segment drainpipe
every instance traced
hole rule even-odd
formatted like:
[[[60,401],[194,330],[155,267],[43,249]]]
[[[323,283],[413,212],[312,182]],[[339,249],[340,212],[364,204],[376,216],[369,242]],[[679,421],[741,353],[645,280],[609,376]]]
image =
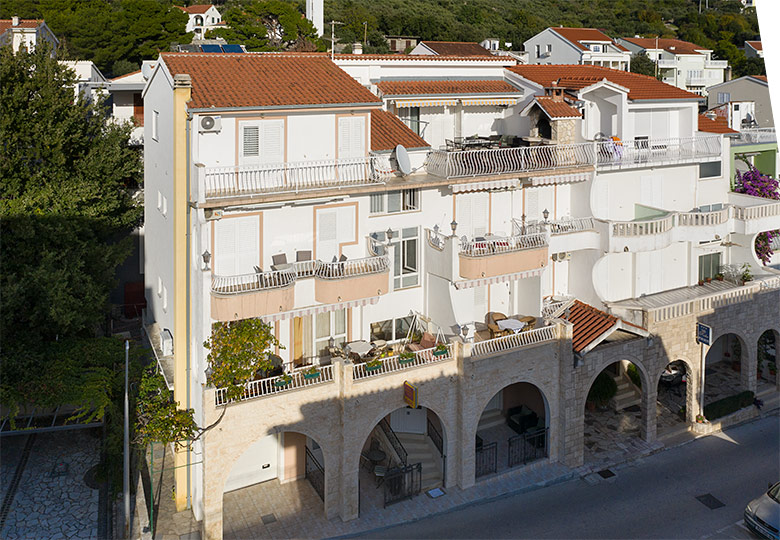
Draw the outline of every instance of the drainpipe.
[[[186,285],[185,307],[186,313],[185,355],[186,359],[186,365],[185,369],[187,382],[186,389],[186,399],[185,406],[187,410],[191,408],[191,342],[191,280],[190,276],[191,268],[191,215],[192,207],[189,203],[191,191],[191,130],[192,114],[188,109],[185,123],[186,139],[186,197],[187,201],[186,222],[186,261],[185,265]],[[191,448],[187,450],[186,459],[187,466],[186,471],[186,502],[187,508],[192,508],[191,469],[191,456],[192,452]]]

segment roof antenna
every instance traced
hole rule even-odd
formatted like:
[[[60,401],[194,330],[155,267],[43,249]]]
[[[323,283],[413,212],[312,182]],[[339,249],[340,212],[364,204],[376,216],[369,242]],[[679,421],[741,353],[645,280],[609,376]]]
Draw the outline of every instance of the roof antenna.
[[[344,23],[337,21],[333,20],[330,22],[331,28],[331,60],[334,61],[335,57],[335,25],[343,25]]]

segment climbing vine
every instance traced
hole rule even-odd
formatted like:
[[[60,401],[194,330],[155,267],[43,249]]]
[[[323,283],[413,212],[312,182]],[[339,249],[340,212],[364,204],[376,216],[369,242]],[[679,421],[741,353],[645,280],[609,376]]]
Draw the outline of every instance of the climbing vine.
[[[780,193],[778,180],[766,175],[761,174],[757,169],[752,168],[744,173],[737,172],[736,182],[734,190],[735,192],[769,199],[780,200]],[[764,265],[768,265],[774,253],[772,246],[773,239],[780,238],[780,229],[760,233],[757,237],[755,243],[755,251],[757,256]]]

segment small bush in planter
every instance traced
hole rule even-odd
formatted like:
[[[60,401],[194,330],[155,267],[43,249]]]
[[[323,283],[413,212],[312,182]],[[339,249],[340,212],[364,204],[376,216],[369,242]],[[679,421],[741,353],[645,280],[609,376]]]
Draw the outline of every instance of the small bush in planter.
[[[404,364],[409,363],[415,360],[415,358],[416,358],[414,353],[410,351],[405,351],[399,354],[399,363]]]
[[[321,372],[317,366],[312,365],[310,367],[303,371],[304,378],[309,379],[315,378],[319,376]]]
[[[723,281],[724,279],[724,275],[721,273],[719,273],[715,275],[715,279],[718,281]]]
[[[445,344],[439,344],[434,348],[433,353],[434,355],[439,356],[445,355],[447,352],[447,348]]]
[[[279,387],[283,387],[289,385],[292,381],[292,376],[289,374],[282,374],[275,382],[275,386]]]
[[[711,421],[727,415],[749,406],[753,404],[754,397],[754,393],[750,391],[745,391],[738,394],[724,398],[705,406],[704,411],[704,416]]]
[[[603,407],[607,405],[610,399],[612,399],[617,392],[617,385],[612,376],[605,372],[601,372],[597,377],[592,385],[587,397],[587,401],[593,402],[598,406]]]
[[[381,368],[383,362],[379,359],[372,359],[374,360],[370,360],[365,363],[366,369],[368,371],[374,371],[380,368]]]
[[[638,369],[635,364],[631,363],[627,369],[627,373],[630,379],[634,385],[638,388],[642,389],[641,378]]]

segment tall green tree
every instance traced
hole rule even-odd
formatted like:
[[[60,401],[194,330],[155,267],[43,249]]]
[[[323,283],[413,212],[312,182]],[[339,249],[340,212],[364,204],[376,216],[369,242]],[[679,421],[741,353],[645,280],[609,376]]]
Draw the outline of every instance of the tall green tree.
[[[648,57],[646,53],[638,53],[631,56],[630,72],[651,76],[652,77],[656,77],[656,63]]]
[[[281,0],[258,0],[228,8],[223,15],[223,19],[229,28],[221,28],[210,32],[209,37],[215,36],[224,38],[229,43],[242,44],[250,51],[301,50],[316,50],[317,32],[310,20],[305,18],[294,4]]]

